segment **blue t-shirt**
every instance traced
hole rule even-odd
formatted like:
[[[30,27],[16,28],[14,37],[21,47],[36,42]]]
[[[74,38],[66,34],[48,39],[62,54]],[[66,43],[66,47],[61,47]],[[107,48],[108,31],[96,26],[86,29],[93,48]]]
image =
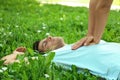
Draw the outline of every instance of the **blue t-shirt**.
[[[54,51],[56,53],[54,58],[53,61],[54,62],[57,64],[62,65],[66,65],[64,66],[70,67],[71,65],[75,65],[79,68],[87,69],[90,70],[91,73],[105,78],[109,80],[115,80],[120,77],[120,44],[118,43],[114,43],[102,41],[100,41],[100,43],[95,45],[85,46],[81,47],[76,50],[71,50],[72,43],[71,45],[67,45]]]

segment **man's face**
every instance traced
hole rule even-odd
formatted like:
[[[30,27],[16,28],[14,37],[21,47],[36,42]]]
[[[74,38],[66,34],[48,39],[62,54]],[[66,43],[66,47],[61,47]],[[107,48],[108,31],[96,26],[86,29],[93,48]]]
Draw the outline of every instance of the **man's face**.
[[[49,51],[54,50],[63,46],[64,46],[64,39],[63,41],[62,37],[52,37],[50,36],[46,38],[42,40],[41,40],[38,46],[38,50],[44,52],[48,50],[51,50]]]

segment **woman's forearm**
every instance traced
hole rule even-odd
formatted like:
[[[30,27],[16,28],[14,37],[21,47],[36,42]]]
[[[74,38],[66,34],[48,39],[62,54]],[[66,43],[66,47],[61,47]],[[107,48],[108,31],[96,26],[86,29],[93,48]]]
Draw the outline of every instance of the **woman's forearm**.
[[[92,42],[92,44],[96,44],[99,43],[100,40],[103,33],[104,29],[106,25],[107,20],[111,5],[113,0],[90,0],[89,9],[89,14],[88,29],[87,37],[86,35],[85,37],[81,39],[72,46],[72,50],[74,50],[82,46],[86,45],[90,45]]]
[[[97,0],[90,0],[89,7],[89,13],[88,26],[88,31],[87,36],[91,36],[92,35],[93,37],[93,33],[95,25],[95,18],[94,14],[95,16],[95,11],[97,4]]]
[[[97,44],[99,42],[101,38],[104,31],[105,25],[106,27],[107,20],[109,13],[111,5],[113,0],[99,0],[98,2],[100,3],[96,6],[95,17],[95,21],[94,34],[94,40]]]

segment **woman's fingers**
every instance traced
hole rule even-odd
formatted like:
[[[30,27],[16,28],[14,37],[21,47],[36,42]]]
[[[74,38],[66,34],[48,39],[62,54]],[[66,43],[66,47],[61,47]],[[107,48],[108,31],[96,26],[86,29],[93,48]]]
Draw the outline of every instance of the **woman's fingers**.
[[[95,45],[94,38],[93,36],[89,36],[84,38],[83,38],[79,41],[75,43],[72,47],[72,51],[73,50],[77,49],[82,46],[87,46],[91,44],[92,43],[94,43]]]
[[[86,37],[84,38],[83,38],[79,41],[75,43],[72,47],[72,50],[78,49],[79,47],[83,46],[84,42],[86,41]]]
[[[93,43],[94,37],[93,36],[89,36],[91,37],[87,37],[86,41],[84,42],[84,46],[85,46],[89,45],[92,41]]]

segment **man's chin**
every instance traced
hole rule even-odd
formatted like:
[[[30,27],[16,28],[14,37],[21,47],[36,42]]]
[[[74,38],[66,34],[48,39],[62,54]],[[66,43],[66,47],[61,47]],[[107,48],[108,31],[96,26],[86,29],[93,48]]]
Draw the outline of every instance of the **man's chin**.
[[[59,41],[62,43],[64,43],[64,39],[61,37],[59,37]]]
[[[55,46],[56,44],[55,49],[57,49],[63,47],[65,45],[64,40],[62,37],[56,37],[55,40],[56,38],[55,42]]]
[[[54,37],[54,40],[57,41],[64,41],[62,37]]]

